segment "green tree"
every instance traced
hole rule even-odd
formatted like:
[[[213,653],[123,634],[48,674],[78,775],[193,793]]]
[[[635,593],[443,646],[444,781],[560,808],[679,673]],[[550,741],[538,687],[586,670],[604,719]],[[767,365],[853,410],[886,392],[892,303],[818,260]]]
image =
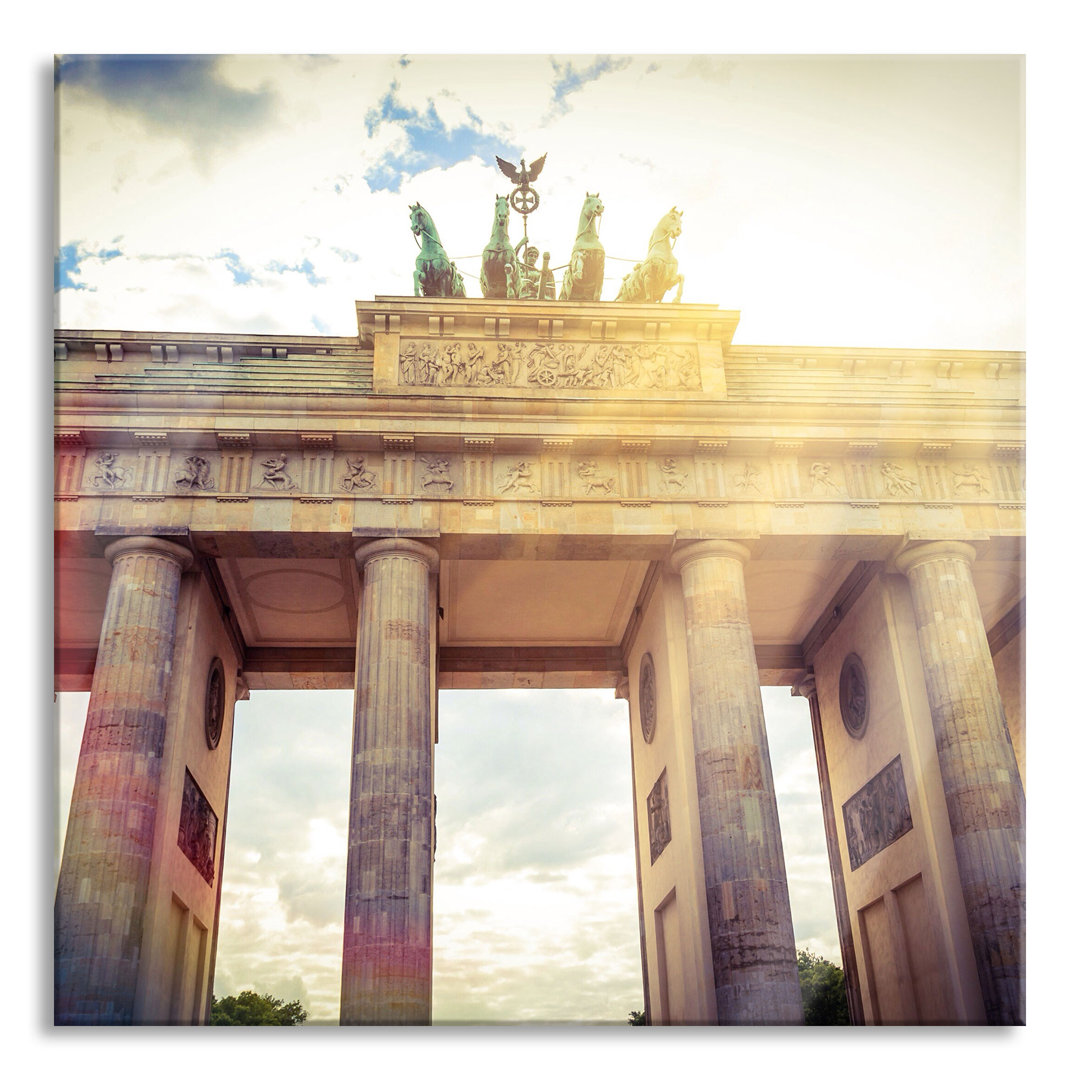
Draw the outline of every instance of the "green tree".
[[[799,979],[806,1025],[850,1025],[846,996],[844,975],[842,969],[807,950],[799,950],[797,954]]]
[[[646,1026],[646,1018],[644,1012],[634,1010],[629,1013],[627,1024],[631,1026]]]
[[[235,996],[228,996],[222,999],[212,998],[211,1024],[225,1026],[291,1026],[305,1023],[308,1013],[298,1000],[286,1003],[267,994],[257,994],[252,990],[246,990]]]

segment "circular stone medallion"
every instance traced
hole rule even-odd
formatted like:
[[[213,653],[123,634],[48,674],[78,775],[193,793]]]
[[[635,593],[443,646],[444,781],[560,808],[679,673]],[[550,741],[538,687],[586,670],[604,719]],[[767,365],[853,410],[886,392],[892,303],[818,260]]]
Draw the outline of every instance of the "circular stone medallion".
[[[869,696],[867,675],[863,664],[859,656],[853,652],[845,658],[841,671],[839,682],[839,695],[841,716],[846,729],[855,738],[861,738],[865,731],[868,717]]]
[[[642,658],[639,681],[639,709],[642,734],[646,743],[651,743],[654,736],[656,723],[656,683],[654,666],[651,654],[647,653]]]
[[[205,703],[205,732],[207,744],[210,749],[215,749],[219,743],[223,727],[225,699],[224,673],[221,658],[215,658],[211,664],[207,680]]]

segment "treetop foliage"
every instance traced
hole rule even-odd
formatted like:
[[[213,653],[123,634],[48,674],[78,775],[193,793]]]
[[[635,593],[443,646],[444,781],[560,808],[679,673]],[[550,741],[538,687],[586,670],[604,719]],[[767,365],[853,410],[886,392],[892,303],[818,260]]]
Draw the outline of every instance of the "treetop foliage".
[[[844,975],[842,969],[805,949],[797,952],[798,971],[803,1004],[804,1020],[807,1025],[850,1025],[845,987]]]
[[[307,1018],[307,1012],[298,1000],[286,1003],[267,994],[257,994],[252,990],[246,990],[235,996],[228,996],[222,999],[212,998],[211,1025],[230,1026],[291,1026],[303,1024]]]

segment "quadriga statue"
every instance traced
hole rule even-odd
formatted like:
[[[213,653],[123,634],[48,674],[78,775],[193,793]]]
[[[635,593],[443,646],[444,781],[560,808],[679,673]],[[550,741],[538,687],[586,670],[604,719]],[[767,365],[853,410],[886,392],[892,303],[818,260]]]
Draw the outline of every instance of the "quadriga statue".
[[[480,278],[482,291],[485,298],[515,299],[519,296],[520,269],[514,247],[510,242],[508,230],[509,202],[506,196],[496,196],[491,236],[483,252]]]
[[[599,301],[603,285],[605,261],[605,252],[598,236],[598,221],[604,210],[599,194],[587,194],[579,217],[578,228],[569,263],[564,274],[559,300],[590,301]]]
[[[450,261],[440,239],[431,216],[418,202],[410,207],[410,225],[420,247],[415,266],[414,277],[414,296],[465,297],[463,278],[454,263]]]
[[[681,234],[682,213],[673,206],[651,233],[647,257],[625,276],[617,296],[616,301],[644,303],[660,302],[671,287],[678,285],[678,290],[672,302],[681,301],[684,278],[678,272],[678,263],[671,250],[671,240]]]

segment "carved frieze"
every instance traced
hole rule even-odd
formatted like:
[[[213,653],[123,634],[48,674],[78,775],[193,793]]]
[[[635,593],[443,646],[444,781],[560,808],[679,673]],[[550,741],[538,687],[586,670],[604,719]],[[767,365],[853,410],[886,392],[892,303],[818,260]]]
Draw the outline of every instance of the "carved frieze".
[[[726,458],[727,440],[697,440],[696,449],[658,448],[648,439],[620,439],[582,452],[569,437],[543,437],[537,453],[524,450],[521,457],[495,453],[492,437],[465,439],[463,449],[443,453],[426,450],[413,434],[383,435],[381,453],[335,451],[323,439],[297,463],[287,449],[264,449],[265,457],[240,444],[216,451],[168,451],[167,447],[140,448],[137,458],[126,448],[60,448],[56,456],[55,494],[72,495],[89,490],[120,493],[136,498],[205,493],[236,501],[276,491],[306,500],[364,496],[399,502],[439,497],[487,505],[494,499],[528,497],[562,507],[579,500],[604,499],[635,506],[657,501],[693,500],[702,506],[725,507],[730,502],[771,500],[777,506],[795,506],[843,498],[855,508],[916,501],[928,507],[951,507],[953,500],[1022,507],[1024,496],[1023,466],[1018,455],[953,460],[922,447],[917,458],[878,458],[872,445],[849,450],[842,460],[791,453],[792,444],[775,442],[769,452]]]
[[[500,478],[497,493],[505,495],[523,495],[540,496],[540,491],[535,482],[533,475],[533,463],[523,459],[506,465]]]
[[[112,451],[102,451],[97,454],[95,461],[98,470],[91,480],[94,487],[114,490],[124,487],[129,477],[130,470],[118,464],[118,454]]]
[[[647,799],[650,851],[650,860],[653,864],[671,841],[671,830],[666,773],[665,769],[657,780]]]
[[[900,757],[897,756],[842,806],[851,869],[855,870],[913,828],[910,809]]]
[[[377,475],[366,467],[364,456],[346,459],[346,474],[341,477],[339,482],[342,490],[353,493],[357,492],[374,491],[377,480]]]
[[[686,492],[689,479],[689,474],[681,468],[678,461],[672,457],[665,457],[659,463],[659,469],[663,486],[667,493],[682,493]]]
[[[699,359],[694,345],[679,347],[660,341],[637,343],[599,342],[573,343],[554,340],[469,342],[457,341],[405,341],[401,342],[399,354],[400,381],[404,385],[443,386],[521,386],[569,389],[642,389],[701,390]]]
[[[616,478],[609,475],[605,476],[600,473],[598,464],[594,459],[578,462],[577,474],[586,496],[599,494],[609,496],[614,495],[616,490]]]
[[[741,494],[748,495],[752,493],[763,494],[762,482],[763,478],[761,472],[754,468],[749,462],[745,462],[742,472],[735,477],[735,489]]]
[[[182,491],[212,490],[215,486],[215,482],[210,473],[210,463],[203,457],[196,455],[190,455],[184,461],[182,470],[177,473],[174,482],[176,487]]]
[[[964,497],[976,497],[990,494],[988,478],[982,470],[975,465],[965,464],[952,469],[952,476],[953,494]]]
[[[816,461],[809,466],[809,476],[812,494],[830,494],[839,495],[841,490],[831,476],[831,466],[828,462]]]
[[[283,451],[264,460],[260,463],[263,470],[263,475],[259,482],[259,486],[278,491],[294,490],[298,487],[287,471],[287,456]]]
[[[450,475],[450,460],[444,457],[421,457],[420,459],[426,469],[420,481],[421,488],[424,493],[442,493],[447,494],[453,491],[454,481]]]
[[[218,819],[208,801],[189,771],[185,770],[185,778],[177,844],[208,884],[212,886],[214,881],[214,865]]]
[[[896,497],[905,497],[913,495],[916,489],[916,482],[909,477],[897,463],[889,461],[882,462],[880,471],[883,478],[884,487],[887,494]]]

